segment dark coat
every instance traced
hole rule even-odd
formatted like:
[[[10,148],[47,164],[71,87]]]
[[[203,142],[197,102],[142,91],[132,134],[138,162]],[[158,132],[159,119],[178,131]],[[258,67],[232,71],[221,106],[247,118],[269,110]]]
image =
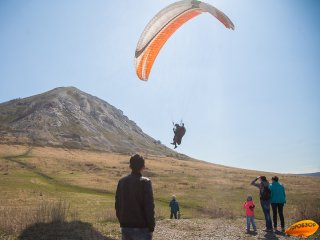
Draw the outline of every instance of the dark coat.
[[[180,145],[182,140],[182,138],[185,134],[186,130],[184,126],[176,126],[176,128],[174,130],[175,135],[173,141],[177,143],[179,144],[177,145]]]
[[[148,228],[150,232],[153,232],[155,227],[154,208],[154,202],[152,186],[150,179],[144,177],[139,173],[131,173],[131,174],[119,180],[117,188],[115,200],[115,204],[116,214],[119,221],[121,227],[142,228]]]
[[[179,206],[178,202],[174,199],[173,198],[170,202],[169,207],[171,208],[171,212],[175,213],[179,211]]]

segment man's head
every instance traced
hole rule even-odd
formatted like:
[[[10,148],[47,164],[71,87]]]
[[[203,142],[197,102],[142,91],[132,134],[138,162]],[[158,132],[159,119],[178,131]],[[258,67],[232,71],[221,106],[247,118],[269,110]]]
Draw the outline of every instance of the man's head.
[[[130,158],[130,167],[134,173],[135,172],[140,173],[141,171],[142,170],[143,170],[145,166],[145,162],[142,156],[141,156],[137,154],[136,154]]]
[[[262,181],[266,181],[267,180],[265,176],[260,176],[260,180]]]
[[[272,177],[272,181],[278,182],[279,178],[277,176],[273,176],[275,177]]]

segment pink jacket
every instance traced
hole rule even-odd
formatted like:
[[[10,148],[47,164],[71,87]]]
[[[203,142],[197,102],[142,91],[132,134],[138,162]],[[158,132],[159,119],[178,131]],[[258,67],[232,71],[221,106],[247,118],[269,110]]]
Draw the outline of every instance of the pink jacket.
[[[254,205],[253,201],[246,201],[243,206],[244,209],[245,207],[246,212],[246,216],[254,216],[254,209],[255,205]]]

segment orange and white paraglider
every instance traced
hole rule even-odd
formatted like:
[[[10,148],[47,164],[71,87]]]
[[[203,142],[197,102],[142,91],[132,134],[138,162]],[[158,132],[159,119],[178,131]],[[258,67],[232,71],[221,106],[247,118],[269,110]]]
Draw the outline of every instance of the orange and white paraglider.
[[[176,2],[166,7],[157,14],[152,19],[145,28],[138,42],[135,54],[136,73],[139,79],[147,81],[153,64],[158,54],[162,47],[174,32],[185,23],[191,19],[203,13],[208,12],[216,18],[227,28],[234,29],[234,25],[226,15],[211,5],[200,1],[192,0],[184,0],[182,1]]]

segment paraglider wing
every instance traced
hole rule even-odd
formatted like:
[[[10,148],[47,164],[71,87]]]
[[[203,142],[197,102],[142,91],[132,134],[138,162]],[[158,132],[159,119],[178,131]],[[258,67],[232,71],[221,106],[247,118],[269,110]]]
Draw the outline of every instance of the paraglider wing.
[[[161,48],[174,32],[186,22],[204,12],[208,12],[218,19],[222,23],[227,27],[225,28],[234,29],[234,26],[230,19],[223,13],[211,5],[199,1],[191,0],[184,0],[172,4],[168,6],[155,15],[145,28],[138,42],[135,54],[136,73],[141,80],[148,80],[149,75],[153,64]]]

